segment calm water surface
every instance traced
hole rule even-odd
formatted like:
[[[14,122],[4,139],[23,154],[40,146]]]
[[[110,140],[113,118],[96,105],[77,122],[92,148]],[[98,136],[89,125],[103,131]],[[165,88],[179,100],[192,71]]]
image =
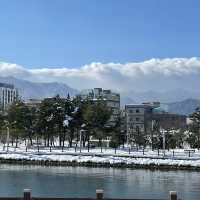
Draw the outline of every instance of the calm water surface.
[[[0,165],[0,196],[22,196],[22,192],[24,188],[31,188],[34,196],[80,197],[94,197],[96,188],[104,189],[106,197],[129,198],[168,198],[168,191],[173,190],[178,191],[179,197],[185,200],[195,200],[200,199],[200,172],[184,171],[155,171],[140,169],[133,170],[129,169],[110,169],[104,168],[64,167],[52,167],[30,166]]]

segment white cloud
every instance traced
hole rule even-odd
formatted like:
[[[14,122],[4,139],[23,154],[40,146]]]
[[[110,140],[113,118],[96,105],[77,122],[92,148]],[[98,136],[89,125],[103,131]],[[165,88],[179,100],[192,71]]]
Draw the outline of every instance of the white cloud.
[[[28,69],[19,65],[2,62],[0,62],[0,76],[12,76],[34,81],[54,81],[66,83],[75,88],[80,89],[95,87],[102,87],[125,91],[126,90],[156,90],[165,90],[182,87],[188,89],[198,90],[200,82],[199,78],[200,72],[200,58],[195,57],[191,58],[180,58],[152,59],[141,62],[134,62],[122,64],[118,63],[93,63],[72,69],[66,67],[62,68],[54,68]]]

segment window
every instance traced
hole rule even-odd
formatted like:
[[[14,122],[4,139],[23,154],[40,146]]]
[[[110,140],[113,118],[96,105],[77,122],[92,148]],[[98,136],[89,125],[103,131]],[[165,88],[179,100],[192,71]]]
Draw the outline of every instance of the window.
[[[141,111],[138,109],[136,109],[136,113],[139,113]]]
[[[136,117],[136,120],[137,122],[140,121],[140,118]]]
[[[129,110],[129,113],[133,113],[133,110]]]
[[[140,127],[138,126],[136,126],[136,131],[139,132],[140,131]]]

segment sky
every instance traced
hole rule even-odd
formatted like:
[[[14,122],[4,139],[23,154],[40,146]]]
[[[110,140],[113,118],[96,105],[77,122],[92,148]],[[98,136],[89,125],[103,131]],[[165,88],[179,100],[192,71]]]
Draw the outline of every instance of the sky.
[[[132,85],[137,84],[132,79],[138,80],[142,90],[156,89],[161,90],[168,85],[172,85],[166,89],[173,89],[174,85],[171,82],[171,75],[177,86],[181,88],[182,82],[181,76],[199,75],[200,71],[199,51],[200,37],[200,28],[199,24],[200,18],[200,0],[99,0],[14,0],[0,0],[0,76],[12,75],[21,78],[37,81],[61,81],[80,89],[93,86],[116,87],[122,90],[130,90]],[[163,84],[157,85],[155,82],[149,85],[148,81],[156,78]],[[196,89],[188,86],[191,89]]]

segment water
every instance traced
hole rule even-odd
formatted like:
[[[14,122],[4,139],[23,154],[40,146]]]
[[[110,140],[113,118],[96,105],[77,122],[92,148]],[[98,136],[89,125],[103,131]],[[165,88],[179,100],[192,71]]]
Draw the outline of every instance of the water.
[[[128,198],[161,198],[168,199],[169,195],[168,191],[175,190],[178,192],[179,198],[186,200],[197,200],[200,196],[200,176],[199,172],[185,171],[161,171],[157,170],[155,171],[140,169],[131,170],[131,169],[94,168],[74,167],[52,167],[30,166],[0,165],[0,196],[22,196],[22,192],[24,188],[31,188],[34,196],[68,197],[95,197],[95,189],[104,189],[105,197]]]

